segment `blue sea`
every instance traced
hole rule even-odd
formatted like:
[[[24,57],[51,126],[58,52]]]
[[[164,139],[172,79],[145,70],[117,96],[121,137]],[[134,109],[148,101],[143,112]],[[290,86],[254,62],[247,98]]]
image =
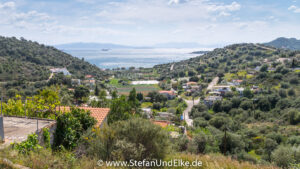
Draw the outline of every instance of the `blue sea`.
[[[131,67],[143,67],[148,68],[158,64],[162,64],[166,63],[175,62],[187,59],[194,57],[199,56],[199,54],[191,54],[191,52],[205,50],[210,50],[208,49],[178,49],[152,48],[146,49],[110,49],[106,51],[102,50],[97,50],[93,49],[89,50],[85,49],[66,49],[63,51],[72,55],[79,58],[83,58],[87,61],[91,63],[96,65],[101,68],[107,69],[126,67],[126,68]]]

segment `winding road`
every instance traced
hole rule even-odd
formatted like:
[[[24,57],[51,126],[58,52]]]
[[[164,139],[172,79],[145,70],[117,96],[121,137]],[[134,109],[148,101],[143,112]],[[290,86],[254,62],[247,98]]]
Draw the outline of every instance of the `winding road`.
[[[195,100],[194,99],[194,103],[193,100],[188,100],[184,99],[185,103],[186,101],[187,107],[184,111],[183,113],[184,117],[184,119],[186,122],[188,126],[193,126],[193,119],[190,119],[189,114],[189,113],[192,109],[194,105],[196,105],[200,102],[200,98],[199,98]],[[213,86],[214,86],[218,83],[219,79],[219,77],[215,77],[209,85],[208,84],[207,90],[212,90]]]
[[[186,101],[187,107],[184,111],[183,113],[184,115],[184,119],[186,122],[188,126],[193,126],[193,119],[190,119],[189,114],[190,110],[191,111],[193,107],[193,105],[197,105],[200,101],[200,98],[196,100],[195,99],[193,104],[193,101],[194,100],[188,100],[184,99],[185,103]]]

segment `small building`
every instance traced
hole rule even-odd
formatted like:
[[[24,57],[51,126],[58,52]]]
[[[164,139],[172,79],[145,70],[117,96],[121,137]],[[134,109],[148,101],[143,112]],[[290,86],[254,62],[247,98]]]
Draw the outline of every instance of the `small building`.
[[[170,100],[175,98],[176,96],[175,92],[173,91],[159,91],[159,93],[165,96]]]
[[[96,84],[96,80],[94,78],[90,78],[92,79],[84,80],[83,83],[87,86],[94,87]]]
[[[243,87],[242,87],[238,88],[236,88],[236,90],[242,97],[244,89]]]
[[[146,116],[148,116],[146,117],[150,119],[152,116],[152,109],[150,108],[142,108],[142,114]]]
[[[193,92],[200,91],[201,90],[201,86],[195,85],[196,86],[191,86],[191,91]]]
[[[244,81],[242,80],[232,80],[232,84],[235,86],[237,86],[242,85],[240,84]]]
[[[226,93],[231,91],[231,86],[214,86],[213,89],[213,91],[220,92],[222,97],[223,96],[226,94]]]
[[[215,101],[220,100],[222,100],[222,97],[220,96],[207,96],[204,100],[204,104],[209,107],[211,107]]]
[[[99,101],[99,98],[96,96],[89,96],[89,102],[95,101]]]
[[[90,111],[91,112],[90,116],[95,118],[97,122],[95,126],[101,128],[106,122],[107,124],[107,116],[110,110],[110,108],[101,108],[85,107],[75,107],[73,108],[78,108],[86,111]],[[56,111],[59,111],[63,113],[65,112],[69,112],[71,111],[71,107],[61,107],[61,106],[56,108]]]
[[[158,112],[157,114],[159,118],[160,119],[169,120],[173,118],[174,116],[175,118],[174,114],[166,112]]]
[[[73,86],[77,86],[81,85],[81,80],[79,79],[71,79],[71,83]]]

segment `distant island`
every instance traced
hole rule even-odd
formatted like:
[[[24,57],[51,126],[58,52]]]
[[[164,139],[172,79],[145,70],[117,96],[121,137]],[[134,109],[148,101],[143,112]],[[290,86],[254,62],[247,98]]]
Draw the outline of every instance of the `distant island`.
[[[190,53],[191,54],[205,54],[211,51],[195,51]]]

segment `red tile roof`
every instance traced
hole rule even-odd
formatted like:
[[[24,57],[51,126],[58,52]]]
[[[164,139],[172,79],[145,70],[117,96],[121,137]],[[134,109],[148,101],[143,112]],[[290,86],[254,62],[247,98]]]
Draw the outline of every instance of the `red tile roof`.
[[[187,85],[197,85],[197,82],[188,82]]]
[[[86,75],[85,78],[92,78],[94,76],[90,75]]]
[[[95,118],[97,121],[96,127],[97,126],[103,125],[102,124],[103,122],[106,118],[110,110],[110,108],[101,108],[85,107],[74,107],[77,108],[84,110],[87,110],[85,111],[89,110],[91,112],[91,116]],[[57,110],[63,112],[70,112],[71,107],[57,107]]]
[[[163,128],[167,127],[170,123],[171,122],[165,121],[161,121],[155,120],[157,121],[152,121],[153,123],[162,127]]]

